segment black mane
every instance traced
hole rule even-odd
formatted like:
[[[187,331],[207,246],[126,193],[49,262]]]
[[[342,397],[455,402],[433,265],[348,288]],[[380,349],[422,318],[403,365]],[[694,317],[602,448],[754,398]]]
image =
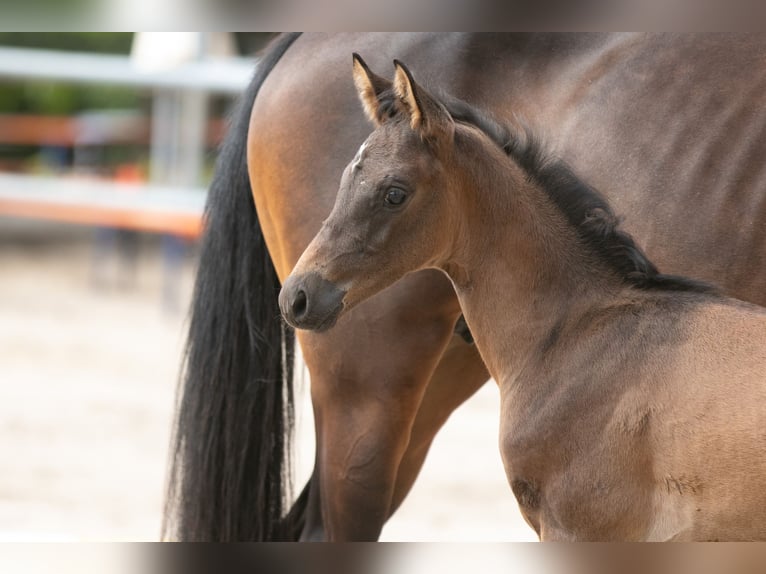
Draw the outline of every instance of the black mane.
[[[660,273],[631,236],[619,227],[620,220],[614,213],[606,199],[596,190],[578,178],[564,161],[552,158],[545,151],[539,140],[526,127],[517,133],[465,102],[451,96],[442,94],[439,98],[456,121],[467,123],[481,130],[523,168],[530,178],[541,186],[575,229],[583,242],[627,283],[637,288],[649,290],[654,289],[697,292],[712,292],[716,289],[708,284],[688,278]]]

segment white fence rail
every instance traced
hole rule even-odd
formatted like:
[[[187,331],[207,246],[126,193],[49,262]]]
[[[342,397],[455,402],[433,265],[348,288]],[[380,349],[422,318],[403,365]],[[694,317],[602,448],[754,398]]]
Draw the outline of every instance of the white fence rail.
[[[149,91],[153,94],[150,154],[150,185],[131,186],[133,193],[124,193],[126,185],[102,181],[96,182],[4,174],[0,178],[0,215],[58,220],[91,225],[100,223],[144,230],[155,230],[186,235],[195,227],[189,218],[195,216],[199,224],[204,204],[205,190],[198,187],[204,158],[207,100],[210,94],[235,96],[244,90],[254,70],[255,61],[243,58],[205,58],[181,64],[171,69],[159,71],[141,70],[126,56],[105,55],[0,47],[0,82],[56,82],[98,85],[117,85]],[[161,225],[164,216],[167,224]]]

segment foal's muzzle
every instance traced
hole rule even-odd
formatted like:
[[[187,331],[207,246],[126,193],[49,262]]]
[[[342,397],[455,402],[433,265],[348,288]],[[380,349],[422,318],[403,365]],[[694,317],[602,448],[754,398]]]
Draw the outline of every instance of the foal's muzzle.
[[[279,297],[279,304],[282,315],[289,324],[296,328],[317,331],[322,331],[328,329],[334,325],[343,308],[343,299],[346,293],[314,271],[306,274],[296,276],[290,275],[283,284]]]

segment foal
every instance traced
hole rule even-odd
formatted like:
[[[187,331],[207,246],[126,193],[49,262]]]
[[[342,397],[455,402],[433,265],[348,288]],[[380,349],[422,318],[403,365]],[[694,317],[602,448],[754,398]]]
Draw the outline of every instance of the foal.
[[[447,106],[414,82],[407,68],[397,61],[394,84],[375,75],[355,55],[354,80],[365,111],[376,127],[345,171],[334,209],[284,284],[279,301],[285,319],[297,328],[320,330],[331,327],[343,313],[410,272],[429,267],[443,270],[453,283],[475,342],[501,392],[500,446],[507,476],[525,518],[543,540],[766,540],[766,310],[721,296],[702,284],[660,274],[628,235],[621,231],[610,208],[598,194],[576,178],[564,164],[546,159],[534,141],[519,137],[463,103],[447,100]]]

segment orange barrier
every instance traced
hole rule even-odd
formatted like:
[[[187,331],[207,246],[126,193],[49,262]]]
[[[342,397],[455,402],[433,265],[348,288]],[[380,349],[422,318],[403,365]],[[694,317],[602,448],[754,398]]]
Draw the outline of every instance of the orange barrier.
[[[20,115],[0,115],[0,143],[14,145],[50,145],[69,146],[73,145],[76,135],[76,124],[74,118],[68,117],[55,117]]]
[[[59,204],[47,202],[0,198],[0,215],[48,220],[75,224],[122,228],[147,232],[166,233],[193,239],[198,238],[202,231],[203,219],[200,215],[185,213],[140,210],[136,209],[81,205]]]
[[[65,147],[72,147],[77,144],[81,118],[74,116],[47,116],[24,114],[0,114],[0,143],[8,145],[26,145],[30,146],[53,145]],[[150,124],[148,118],[137,117],[129,122],[132,127],[128,130],[123,129],[113,130],[104,144],[127,143],[148,145],[150,138]],[[206,132],[206,144],[213,147],[221,141],[226,129],[226,124],[224,120],[216,118],[208,120]]]

